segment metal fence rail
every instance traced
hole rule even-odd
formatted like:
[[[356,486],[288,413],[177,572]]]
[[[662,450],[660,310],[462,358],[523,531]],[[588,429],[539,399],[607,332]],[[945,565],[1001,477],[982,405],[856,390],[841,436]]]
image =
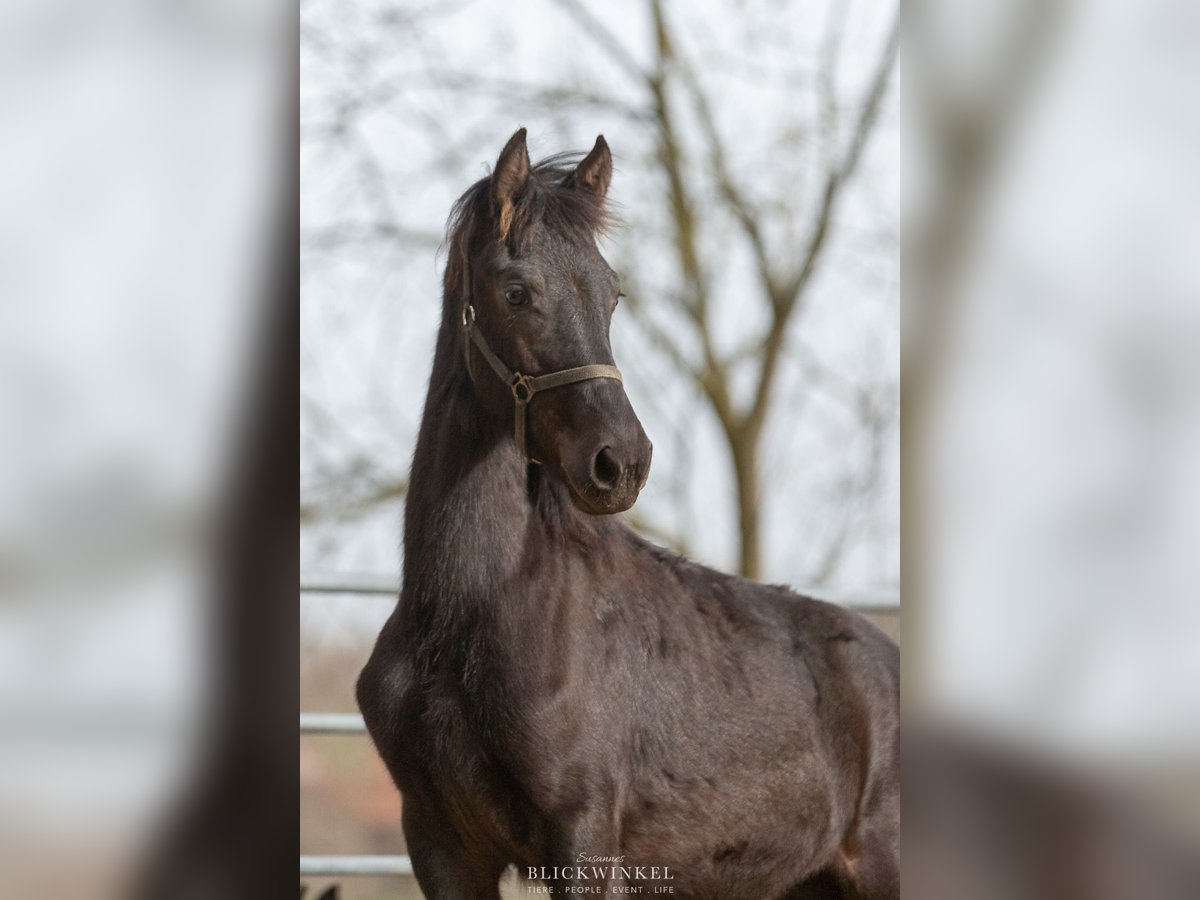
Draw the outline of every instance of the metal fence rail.
[[[303,734],[355,734],[366,733],[366,727],[361,715],[348,713],[301,713],[299,730]]]
[[[413,875],[411,860],[407,856],[391,856],[361,855],[355,856],[332,855],[328,856],[300,856],[300,877],[385,876]]]
[[[410,858],[405,855],[301,855],[300,860],[300,877],[411,876],[413,872]],[[398,578],[367,573],[300,572],[300,592],[310,594],[350,594],[395,597],[398,592]],[[335,735],[357,735],[367,733],[361,714],[353,713],[300,712],[300,734]]]
[[[309,855],[300,857],[300,877],[403,876],[414,874],[409,856],[353,855]],[[310,594],[350,594],[395,597],[399,589],[399,578],[369,573],[302,572],[300,576],[300,592]],[[864,613],[873,614],[898,613],[900,606],[899,591],[890,588],[848,591],[820,587],[814,588],[798,587],[796,592],[824,598]],[[299,728],[301,734],[340,735],[357,735],[367,733],[361,715],[354,713],[301,712]]]
[[[306,593],[386,594],[394,596],[398,594],[400,585],[399,577],[375,573],[333,572],[309,571],[300,573],[300,592]]]

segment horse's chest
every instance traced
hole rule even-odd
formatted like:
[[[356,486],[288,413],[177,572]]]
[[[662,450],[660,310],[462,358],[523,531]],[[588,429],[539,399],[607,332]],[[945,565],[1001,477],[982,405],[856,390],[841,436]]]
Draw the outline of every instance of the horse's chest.
[[[379,688],[373,692],[379,707],[376,717],[389,740],[380,749],[394,757],[388,762],[417,770],[421,776],[443,775],[450,781],[455,774],[475,771],[499,750],[495,745],[506,731],[502,724],[511,709],[500,701],[505,689],[493,676],[477,677],[471,671],[470,662],[456,653],[443,651],[427,656],[418,656],[403,652],[393,652],[388,664],[376,676]]]
[[[504,715],[494,702],[484,703],[461,693],[461,685],[443,684],[414,688],[400,721],[405,741],[398,754],[399,785],[406,796],[411,790],[425,797],[462,839],[473,845],[494,847],[508,855],[525,856],[536,816],[524,789],[525,773],[519,764],[521,749],[514,744],[511,711]]]
[[[562,770],[571,754],[549,752],[548,748],[572,746],[586,730],[580,720],[582,704],[561,701],[577,687],[581,676],[564,647],[534,640],[518,656],[507,653],[492,640],[492,632],[474,632],[450,644],[405,640],[390,634],[370,667],[375,688],[368,692],[379,708],[367,718],[377,744],[407,802],[417,797],[471,843],[495,847],[515,858],[524,858],[537,843],[549,810],[556,808],[567,779]]]

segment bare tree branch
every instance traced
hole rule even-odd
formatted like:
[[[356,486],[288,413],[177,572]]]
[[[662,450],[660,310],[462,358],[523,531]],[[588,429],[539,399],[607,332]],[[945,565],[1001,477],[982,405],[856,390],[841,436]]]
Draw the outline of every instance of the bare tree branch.
[[[849,146],[839,165],[828,174],[811,234],[799,269],[785,287],[783,295],[787,310],[794,306],[811,277],[825,244],[834,209],[844,186],[855,173],[863,150],[874,128],[882,100],[888,86],[898,50],[899,32],[899,11],[891,26],[858,118]]]
[[[817,131],[823,138],[823,161],[825,170],[832,170],[836,161],[838,126],[838,100],[836,88],[838,65],[844,32],[844,26],[849,4],[846,0],[836,0],[830,4],[827,23],[820,52],[820,64],[817,68],[816,82],[819,99],[821,126]]]
[[[752,247],[761,282],[769,298],[777,293],[776,278],[769,259],[770,255],[758,223],[759,213],[752,208],[735,182],[727,164],[724,146],[711,107],[694,71],[689,65],[687,82],[702,126],[708,141],[710,161],[720,191],[743,230]]]
[[[404,478],[377,481],[357,490],[346,484],[344,478],[332,477],[325,489],[316,489],[309,493],[324,495],[322,499],[302,501],[299,508],[299,520],[302,525],[325,521],[344,521],[362,517],[373,512],[383,505],[403,498],[407,494],[408,481]]]
[[[844,187],[855,173],[864,148],[877,120],[879,109],[893,70],[898,47],[899,31],[899,13],[898,9],[878,61],[849,146],[839,166],[828,175],[813,228],[798,272],[783,287],[776,299],[772,327],[764,345],[763,360],[753,403],[746,420],[746,428],[753,432],[761,431],[771,398],[775,381],[774,377],[786,340],[787,329],[826,245],[835,208]]]
[[[646,84],[650,78],[637,61],[611,32],[585,7],[577,0],[556,0],[557,4],[576,22],[590,39],[599,46],[632,78],[642,84]]]
[[[304,229],[300,235],[307,248],[319,251],[334,251],[350,245],[358,245],[384,242],[399,243],[435,250],[441,245],[442,236],[438,233],[409,228],[386,222],[346,222],[315,229]]]

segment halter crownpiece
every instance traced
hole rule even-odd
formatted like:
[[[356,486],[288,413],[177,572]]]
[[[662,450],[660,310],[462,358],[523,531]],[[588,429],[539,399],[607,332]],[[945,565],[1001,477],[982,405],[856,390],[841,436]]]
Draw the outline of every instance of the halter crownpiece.
[[[529,375],[510,370],[492,350],[483,336],[475,326],[476,318],[474,306],[467,302],[463,307],[462,324],[465,332],[499,379],[510,388],[514,401],[514,434],[519,453],[536,463],[540,462],[529,456],[526,445],[527,407],[535,394],[550,389],[584,381],[598,379],[612,379],[622,383],[622,376],[615,366],[600,364],[586,365],[537,376]],[[468,374],[473,378],[470,367],[470,345],[463,344],[467,362]]]

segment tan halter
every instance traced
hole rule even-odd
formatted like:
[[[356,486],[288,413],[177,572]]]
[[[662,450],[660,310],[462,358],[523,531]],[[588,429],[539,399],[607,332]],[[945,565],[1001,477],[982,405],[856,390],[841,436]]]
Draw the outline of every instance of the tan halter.
[[[536,463],[540,462],[528,455],[526,444],[526,410],[535,393],[579,382],[601,378],[622,381],[622,376],[615,366],[600,364],[586,365],[537,376],[529,375],[511,370],[492,350],[481,333],[475,326],[476,318],[473,306],[465,302],[462,313],[462,323],[465,333],[483,356],[499,379],[509,386],[514,399],[514,433],[517,446],[521,454]],[[464,344],[468,373],[473,378],[470,366],[470,344]]]

